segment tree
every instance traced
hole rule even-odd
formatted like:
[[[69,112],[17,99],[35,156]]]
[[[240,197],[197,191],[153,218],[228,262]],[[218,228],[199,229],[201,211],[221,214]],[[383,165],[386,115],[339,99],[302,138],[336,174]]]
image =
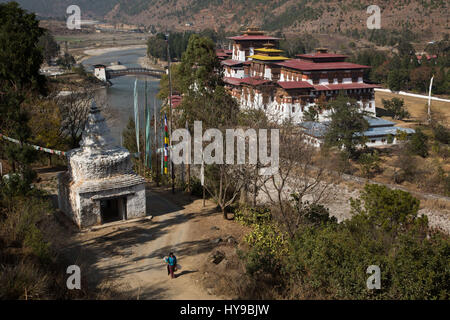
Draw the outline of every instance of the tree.
[[[411,153],[408,149],[408,144],[401,144],[398,153],[398,157],[395,163],[395,169],[393,178],[395,183],[402,183],[403,181],[407,181],[411,182],[414,181],[418,173],[419,164],[415,156],[411,154]],[[397,173],[397,168],[400,169]]]
[[[138,151],[136,137],[136,131],[135,122],[133,118],[134,117],[130,117],[126,127],[123,131],[122,134],[123,147],[127,149],[130,153],[132,155],[136,154]],[[145,159],[145,153],[141,151],[141,159],[136,159],[135,157],[131,157],[136,171],[138,171],[139,163],[144,163]],[[144,136],[140,133],[139,141],[140,143],[140,150],[144,150],[145,146],[144,145]]]
[[[340,149],[344,148],[352,157],[356,155],[356,149],[358,145],[365,145],[365,138],[362,134],[370,127],[367,121],[364,117],[367,113],[361,109],[360,105],[354,100],[344,96],[339,96],[338,98],[330,103],[331,112],[330,121],[325,137],[325,146],[335,146]]]
[[[373,184],[367,184],[361,194],[360,199],[355,200],[351,198],[352,214],[359,214],[375,226],[388,231],[403,229],[405,231],[408,225],[416,221],[421,224],[427,222],[426,216],[418,217],[418,213],[420,205],[420,201],[409,193],[401,190],[392,190],[385,186]]]
[[[433,133],[436,140],[444,144],[450,144],[450,129],[449,129],[445,127],[441,124],[434,122],[432,126]]]
[[[63,56],[57,59],[56,63],[66,69],[71,69],[76,63],[76,62],[73,56],[66,52]]]
[[[415,89],[421,92],[425,92],[429,89],[428,88],[432,75],[432,71],[431,67],[423,65],[419,67],[411,70],[410,75],[411,83],[414,88]]]
[[[47,64],[50,64],[53,58],[57,56],[58,56],[60,49],[59,45],[57,43],[50,32],[46,31],[41,37],[39,41],[39,45],[42,49],[43,55],[45,60]]]
[[[66,141],[64,134],[62,131],[62,121],[60,111],[55,102],[51,100],[44,100],[40,101],[36,101],[30,108],[30,119],[29,124],[31,128],[33,139],[30,141],[35,144],[44,147],[53,149],[64,150],[67,148]],[[49,161],[49,165],[51,165],[51,154],[47,154]]]
[[[282,278],[290,278],[281,286],[286,292],[286,285],[294,283],[299,287],[289,288],[295,292],[299,292],[303,298],[342,299],[448,299],[449,293],[448,286],[441,286],[448,276],[446,252],[450,247],[447,235],[429,230],[426,216],[418,217],[419,201],[408,193],[398,190],[393,190],[377,185],[367,185],[362,192],[361,199],[352,200],[353,214],[352,218],[339,224],[328,223],[314,226],[306,225],[291,242],[287,254],[289,258],[284,262],[289,273]],[[381,270],[381,289],[375,291],[367,290],[366,284],[367,278],[366,270],[369,265],[378,265]]]
[[[398,47],[399,55],[402,56],[414,56],[415,51],[411,43],[403,39],[402,38],[399,42]]]
[[[36,18],[35,14],[27,12],[19,7],[16,2],[10,2],[5,4],[0,4],[0,76],[2,87],[1,91],[5,91],[5,86],[12,88],[17,92],[22,90],[35,89],[39,89],[39,93],[45,93],[45,78],[39,72],[43,59],[41,48],[38,46],[39,40],[44,33],[44,29],[39,27],[39,22]]]
[[[220,208],[224,219],[228,220],[228,208],[235,203],[236,200],[239,195],[245,181],[242,176],[243,172],[243,165],[216,164],[214,165],[209,165],[205,167],[205,187],[208,192],[216,203]]]
[[[391,115],[393,119],[396,119],[401,120],[405,118],[409,118],[410,116],[409,112],[406,110],[403,99],[395,98],[393,98],[390,100],[381,99],[384,107]]]
[[[416,133],[412,134],[410,141],[408,143],[408,150],[413,154],[418,155],[424,158],[428,156],[428,136],[424,134],[421,130],[422,129],[416,129]]]
[[[403,70],[395,69],[393,69],[388,73],[387,84],[390,90],[397,92],[405,88],[408,77],[407,71]]]
[[[328,190],[332,180],[326,180],[327,162],[324,158],[317,159],[315,148],[305,142],[302,132],[298,132],[296,126],[290,122],[286,122],[280,127],[279,158],[279,167],[277,173],[269,176],[261,176],[261,190],[267,201],[273,207],[272,212],[276,213],[277,218],[290,237],[294,237],[303,220],[303,213],[306,207],[313,206],[326,199],[328,195]]]
[[[16,2],[11,2],[4,4],[0,4],[0,131],[4,134],[19,140],[20,144],[7,143],[5,150],[14,171],[17,163],[25,186],[29,186],[34,176],[30,166],[36,156],[36,152],[23,144],[31,137],[31,130],[28,124],[29,116],[26,105],[30,103],[33,96],[39,94],[47,94],[45,77],[38,73],[43,60],[42,52],[38,45],[40,37],[44,34],[44,30],[39,27],[39,22],[34,14],[30,14],[20,8]]]
[[[195,121],[201,121],[203,129],[215,128],[221,131],[223,136],[224,130],[234,127],[237,123],[239,108],[235,99],[228,94],[222,82],[222,68],[215,52],[215,45],[210,39],[194,34],[190,38],[187,48],[183,55],[180,65],[175,68],[177,76],[174,84],[183,96],[182,102],[179,108],[180,112],[174,113],[173,125],[184,128],[187,121],[191,133]],[[237,199],[244,182],[244,173],[243,166],[238,166],[223,164],[211,164],[206,166],[205,173],[205,188],[220,208],[226,220],[228,218],[227,210]],[[160,93],[161,96],[168,96],[167,86],[163,84],[163,89]]]
[[[317,109],[318,108],[310,107],[308,109],[303,112],[303,116],[302,120],[305,121],[314,121],[312,122],[318,121],[319,115],[319,113]]]
[[[200,94],[213,91],[217,86],[223,84],[222,77],[223,73],[223,69],[216,55],[215,48],[215,44],[208,38],[207,38],[194,34],[190,37],[188,46],[182,57],[180,68],[181,82],[183,86],[183,93],[186,94],[193,91]]]
[[[371,176],[380,169],[380,160],[378,152],[376,150],[372,153],[365,153],[361,154],[358,160],[359,165],[360,165],[363,176],[367,178],[373,177]]]
[[[77,148],[82,137],[82,134],[86,124],[91,104],[94,97],[94,92],[89,90],[89,88],[82,88],[81,91],[75,92],[65,96],[58,96],[53,99],[59,107],[59,111],[62,119],[61,126],[64,137],[69,141],[70,148]]]

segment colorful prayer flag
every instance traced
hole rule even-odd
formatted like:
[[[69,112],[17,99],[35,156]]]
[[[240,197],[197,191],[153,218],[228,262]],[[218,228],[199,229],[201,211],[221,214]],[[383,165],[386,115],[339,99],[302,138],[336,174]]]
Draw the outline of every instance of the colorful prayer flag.
[[[165,113],[164,118],[164,174],[168,174],[168,153],[169,137],[168,126],[167,117]]]

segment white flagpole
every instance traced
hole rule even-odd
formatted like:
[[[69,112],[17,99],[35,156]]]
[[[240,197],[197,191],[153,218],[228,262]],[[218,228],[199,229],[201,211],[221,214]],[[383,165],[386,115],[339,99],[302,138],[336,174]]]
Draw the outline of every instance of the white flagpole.
[[[428,122],[431,123],[431,99],[432,87],[433,83],[434,75],[433,75],[430,81],[429,91],[428,106]]]

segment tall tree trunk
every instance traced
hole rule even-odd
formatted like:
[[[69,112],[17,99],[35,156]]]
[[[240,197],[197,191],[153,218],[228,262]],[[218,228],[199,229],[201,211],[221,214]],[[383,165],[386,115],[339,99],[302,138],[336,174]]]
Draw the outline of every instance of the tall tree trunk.
[[[225,207],[221,207],[222,211],[223,217],[225,220],[228,220],[228,216],[227,211]]]
[[[188,162],[187,167],[187,191],[190,192],[191,192],[191,188],[190,184],[191,182],[191,178],[190,165]]]
[[[240,195],[239,203],[244,205],[248,203],[248,195],[247,186],[244,186],[241,188]]]

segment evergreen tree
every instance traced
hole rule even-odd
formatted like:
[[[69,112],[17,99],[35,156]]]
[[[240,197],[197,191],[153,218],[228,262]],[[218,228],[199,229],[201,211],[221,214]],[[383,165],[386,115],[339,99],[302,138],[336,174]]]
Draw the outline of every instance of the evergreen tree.
[[[418,155],[424,158],[428,156],[428,138],[420,129],[416,129],[416,132],[412,135],[410,140],[408,143],[408,150],[413,154]]]
[[[31,131],[28,125],[29,116],[25,106],[36,94],[46,94],[46,78],[38,73],[43,60],[41,49],[38,45],[40,39],[44,33],[44,29],[39,27],[39,22],[34,14],[31,14],[20,8],[16,2],[10,2],[5,4],[0,4],[0,93],[0,132],[17,139],[21,142],[19,145],[8,143],[5,147],[8,158],[12,165],[13,170],[18,169],[25,181],[25,185],[29,185],[34,175],[31,170],[30,165],[35,159],[35,152],[23,145],[31,136]]]
[[[354,100],[341,95],[334,101],[330,103],[331,110],[330,121],[327,132],[325,136],[325,145],[330,146],[335,146],[340,149],[344,148],[353,158],[356,154],[356,149],[358,145],[365,145],[365,138],[362,133],[368,129],[369,125],[367,121],[364,117],[366,112],[361,110],[360,105]]]
[[[382,102],[385,109],[390,113],[391,113],[392,118],[395,119],[401,120],[405,118],[409,118],[410,116],[409,112],[406,110],[403,99],[395,98],[390,99],[392,100],[388,100],[382,99]]]

